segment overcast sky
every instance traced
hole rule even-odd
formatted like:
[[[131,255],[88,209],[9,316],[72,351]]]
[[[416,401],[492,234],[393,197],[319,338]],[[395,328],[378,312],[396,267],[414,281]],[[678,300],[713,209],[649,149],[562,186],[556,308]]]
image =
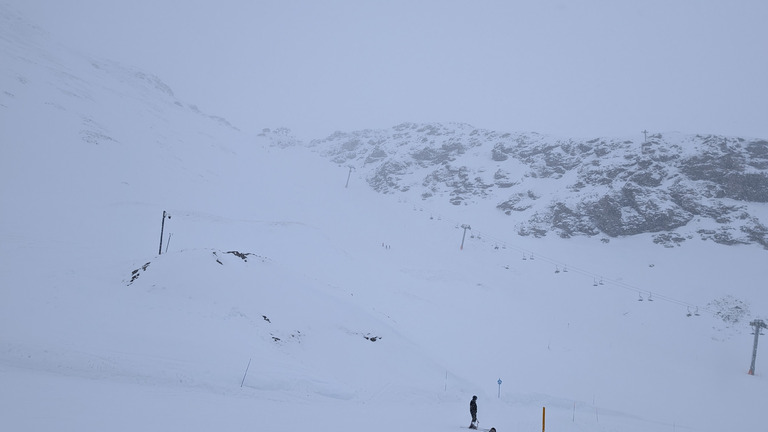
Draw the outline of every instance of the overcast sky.
[[[208,113],[223,116],[243,130],[257,131],[263,128],[289,127],[304,138],[322,138],[337,130],[390,127],[401,122],[463,122],[500,131],[529,131],[573,137],[640,136],[643,128],[653,132],[715,133],[768,139],[768,0],[652,0],[362,1],[147,0],[115,1],[91,0],[0,0],[10,2],[61,42],[86,54],[112,59],[160,76],[185,102],[194,103]]]

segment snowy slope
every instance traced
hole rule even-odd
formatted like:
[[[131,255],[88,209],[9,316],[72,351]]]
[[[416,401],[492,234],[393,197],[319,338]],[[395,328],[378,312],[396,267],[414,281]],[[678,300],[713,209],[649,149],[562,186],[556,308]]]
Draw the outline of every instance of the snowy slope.
[[[752,344],[748,322],[768,311],[768,297],[759,285],[765,279],[764,250],[757,246],[726,247],[703,241],[668,250],[639,237],[612,240],[517,237],[501,215],[437,202],[427,207],[415,196],[383,196],[368,188],[361,173],[354,172],[346,188],[347,167],[331,165],[303,147],[278,148],[182,101],[164,82],[149,73],[66,50],[8,8],[0,7],[1,104],[0,163],[0,427],[4,430],[390,430],[404,427],[427,431],[454,430],[469,423],[467,404],[473,394],[479,395],[481,425],[503,431],[540,429],[542,407],[547,406],[547,430],[600,431],[759,430],[766,384],[759,356],[756,376],[747,376]],[[172,216],[165,220],[162,254],[157,254],[163,210]],[[461,224],[470,224],[463,250]]]

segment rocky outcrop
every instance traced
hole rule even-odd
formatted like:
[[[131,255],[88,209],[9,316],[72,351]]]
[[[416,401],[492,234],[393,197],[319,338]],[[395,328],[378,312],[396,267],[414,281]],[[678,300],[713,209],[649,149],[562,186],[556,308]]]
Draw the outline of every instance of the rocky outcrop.
[[[503,133],[475,128],[466,124],[425,124],[405,123],[389,129],[338,132],[324,139],[311,141],[310,146],[334,162],[355,167],[375,191],[388,194],[409,193],[424,201],[445,200],[455,205],[492,205],[495,210],[508,217],[520,235],[542,236],[552,234],[567,238],[578,235],[615,237],[652,233],[655,242],[671,247],[695,237],[724,244],[758,243],[768,249],[768,230],[761,218],[768,214],[768,141],[708,135],[653,134],[645,140],[598,138],[587,140],[561,139],[533,133]]]

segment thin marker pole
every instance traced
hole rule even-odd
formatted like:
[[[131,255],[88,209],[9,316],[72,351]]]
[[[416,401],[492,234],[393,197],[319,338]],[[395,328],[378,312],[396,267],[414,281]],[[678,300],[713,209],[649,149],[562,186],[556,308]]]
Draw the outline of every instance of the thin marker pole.
[[[244,381],[246,377],[252,359],[250,357],[243,377],[241,383],[241,388],[243,387]]]
[[[168,238],[166,242],[166,246],[165,253],[169,252],[168,251],[169,246],[172,235],[172,233],[169,233]]]

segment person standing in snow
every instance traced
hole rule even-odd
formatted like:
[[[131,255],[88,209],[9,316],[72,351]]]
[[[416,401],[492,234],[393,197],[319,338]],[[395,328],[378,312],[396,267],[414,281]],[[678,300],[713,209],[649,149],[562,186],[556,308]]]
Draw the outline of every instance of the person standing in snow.
[[[476,404],[477,397],[475,394],[470,402],[470,413],[472,418],[471,423],[469,427],[471,429],[477,429],[477,425],[475,424],[477,421],[477,402]]]

